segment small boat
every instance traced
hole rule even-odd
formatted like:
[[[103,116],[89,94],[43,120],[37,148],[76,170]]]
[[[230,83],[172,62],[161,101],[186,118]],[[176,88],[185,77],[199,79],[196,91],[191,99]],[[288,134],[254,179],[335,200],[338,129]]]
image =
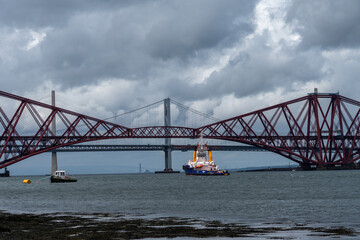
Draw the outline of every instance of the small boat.
[[[55,175],[52,175],[50,179],[51,181],[51,183],[62,182],[77,182],[77,181],[76,177],[67,175],[65,171],[64,170],[60,170],[55,172]]]
[[[188,161],[184,166],[183,164],[183,170],[185,171],[186,175],[230,175],[230,173],[226,170],[219,170],[218,167],[212,159],[212,153],[210,149],[208,149],[207,144],[203,144],[202,138],[201,134],[200,141],[197,145],[197,147],[193,155],[193,159]],[[209,155],[209,158],[207,158],[207,155]]]

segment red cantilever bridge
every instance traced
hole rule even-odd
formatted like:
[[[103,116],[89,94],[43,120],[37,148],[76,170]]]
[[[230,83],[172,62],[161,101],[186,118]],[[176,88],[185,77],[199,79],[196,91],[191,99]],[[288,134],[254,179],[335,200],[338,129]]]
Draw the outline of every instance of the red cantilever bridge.
[[[202,132],[204,138],[217,139],[238,142],[262,148],[281,155],[299,164],[305,168],[313,167],[324,168],[330,168],[336,166],[343,166],[356,167],[360,158],[359,130],[360,126],[360,102],[345,97],[338,94],[313,93],[296,99],[197,128],[192,128],[180,126],[155,126],[130,128],[36,101],[0,91],[0,135],[0,169],[35,155],[62,147],[85,142],[108,139],[137,138],[198,138]],[[61,133],[52,131],[50,125],[56,119],[57,129],[62,129]]]

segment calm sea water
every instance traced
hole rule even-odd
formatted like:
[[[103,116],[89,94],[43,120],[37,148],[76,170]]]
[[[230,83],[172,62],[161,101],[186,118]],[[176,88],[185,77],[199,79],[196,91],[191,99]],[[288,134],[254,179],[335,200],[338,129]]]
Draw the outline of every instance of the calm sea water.
[[[216,176],[212,177],[196,176],[187,176],[183,174],[151,174],[107,175],[79,175],[77,183],[51,184],[49,179],[38,180],[43,177],[29,177],[33,183],[29,184],[22,184],[23,177],[0,178],[0,210],[18,213],[42,213],[65,212],[98,213],[118,213],[131,215],[194,217],[199,218],[220,220],[226,222],[238,222],[250,224],[279,223],[291,225],[300,224],[330,226],[328,225],[350,227],[360,231],[360,171],[316,171],[308,172],[299,171],[295,172],[257,172],[233,173],[229,176]]]

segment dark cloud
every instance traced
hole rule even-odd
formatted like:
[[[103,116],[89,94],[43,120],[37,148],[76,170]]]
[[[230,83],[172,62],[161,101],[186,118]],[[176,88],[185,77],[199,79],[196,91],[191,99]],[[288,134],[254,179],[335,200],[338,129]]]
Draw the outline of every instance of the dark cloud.
[[[319,58],[311,52],[305,53],[301,53],[291,56],[287,56],[285,61],[272,56],[270,52],[258,55],[254,54],[249,54],[249,60],[236,63],[238,64],[228,66],[220,72],[214,72],[209,78],[206,84],[209,93],[215,91],[223,95],[232,94],[239,98],[250,95],[254,95],[263,92],[270,92],[280,88],[290,89],[294,83],[305,83],[310,81],[319,80],[323,76],[321,69],[322,59],[313,60]]]
[[[360,1],[356,0],[349,0],[343,1],[333,0],[323,1],[304,0],[300,1],[294,1],[287,14],[287,19],[288,23],[292,23],[300,34],[302,38],[301,46],[305,48],[320,47],[324,49],[328,49],[342,47],[356,47],[360,46]]]
[[[201,99],[207,99],[217,98],[232,94],[238,98],[274,91],[278,88],[282,88],[290,90],[297,90],[292,89],[295,83],[302,85],[308,82],[315,81],[319,81],[326,75],[322,70],[325,61],[318,51],[311,50],[305,51],[299,51],[295,48],[284,47],[279,52],[275,52],[274,47],[266,45],[266,40],[270,37],[265,33],[251,40],[251,44],[246,49],[246,51],[239,51],[229,63],[224,68],[214,72],[203,82],[198,84],[194,84],[189,81],[183,80],[174,81],[165,88],[171,90],[171,96],[175,96],[179,99],[190,100],[195,101]]]
[[[254,31],[255,26],[253,20],[254,11],[257,1],[237,0],[199,0],[167,1],[163,0],[145,1],[66,1],[56,2],[39,0],[33,1],[1,2],[0,17],[0,36],[3,31],[4,38],[0,37],[3,52],[0,51],[0,77],[7,80],[2,90],[19,93],[29,91],[29,85],[32,89],[43,86],[45,82],[50,83],[65,92],[69,89],[77,87],[89,92],[91,88],[103,89],[102,82],[111,79],[133,81],[138,88],[137,93],[130,92],[149,100],[172,96],[180,100],[188,98],[189,93],[193,93],[191,71],[217,61],[212,59],[225,49],[230,48],[243,40],[245,36]],[[40,40],[33,47],[29,47],[30,42]],[[37,34],[43,34],[43,39],[36,39]],[[179,89],[190,89],[187,93]],[[203,97],[199,93],[196,98]]]
[[[162,59],[177,58],[183,59],[189,56],[193,56],[200,50],[214,47],[226,39],[230,39],[236,41],[253,30],[250,20],[254,3],[249,1],[227,1],[223,2],[217,1],[182,1],[180,2],[174,2],[169,6],[163,7],[159,9],[162,13],[162,17],[159,21],[154,23],[146,37],[145,47],[153,57]],[[238,22],[239,18],[244,18],[247,20]]]
[[[129,99],[140,97],[142,102],[157,100],[166,97],[173,97],[179,101],[197,101],[212,98],[220,99],[230,94],[238,98],[273,91],[278,88],[291,89],[295,83],[304,84],[311,82],[319,82],[331,74],[332,66],[326,65],[325,72],[323,49],[339,47],[356,47],[358,43],[359,33],[357,24],[360,20],[358,14],[359,3],[355,1],[294,1],[289,9],[278,6],[275,11],[264,8],[269,14],[269,19],[265,16],[255,16],[257,1],[220,0],[174,1],[157,0],[151,1],[91,1],[21,1],[1,2],[0,17],[0,77],[7,80],[3,85],[4,90],[14,92],[29,91],[29,86],[38,87],[49,81],[65,92],[73,88],[81,88],[91,92],[90,88],[107,89],[101,84],[108,80],[118,88],[128,89]],[[287,44],[286,40],[272,40],[272,35],[279,33],[278,38],[286,38],[292,28],[301,35],[301,42]],[[268,23],[262,22],[266,29],[262,32],[255,32],[257,21],[270,21],[276,19],[282,22],[285,14],[286,20],[283,31],[277,28],[278,21],[273,21],[273,26],[267,27]],[[33,38],[34,33],[44,35],[39,44],[30,49],[29,44]],[[201,74],[200,71],[210,71],[214,67],[214,73]],[[112,111],[116,108],[115,104],[106,106]],[[106,96],[110,99],[116,99],[113,93]],[[208,77],[201,82],[199,75]],[[224,55],[231,58],[220,61]],[[272,2],[261,1],[266,5]]]
[[[175,63],[187,67],[193,57],[197,59],[199,50],[227,47],[240,39],[253,30],[251,19],[255,1],[227,1],[223,2],[215,1],[157,1],[145,2],[141,5],[121,7],[110,10],[85,13],[79,14],[69,19],[66,28],[53,29],[47,33],[47,37],[41,45],[43,55],[44,67],[53,79],[72,85],[77,85],[105,78],[124,78],[143,81],[156,78],[157,68],[170,67]]]
[[[105,1],[91,0],[69,0],[55,1],[39,0],[29,1],[25,0],[13,1],[0,0],[0,24],[5,26],[19,28],[37,28],[66,26],[70,18],[77,14],[105,10],[110,10],[114,8],[127,6],[131,4],[138,4],[142,2],[141,0],[137,1],[125,0],[120,1],[114,0]]]

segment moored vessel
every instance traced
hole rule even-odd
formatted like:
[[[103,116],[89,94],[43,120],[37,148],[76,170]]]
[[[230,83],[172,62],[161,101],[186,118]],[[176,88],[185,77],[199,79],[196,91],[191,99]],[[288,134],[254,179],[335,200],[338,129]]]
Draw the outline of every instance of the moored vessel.
[[[63,170],[59,170],[55,172],[55,175],[52,175],[50,179],[52,183],[61,182],[77,182],[77,178],[76,177],[67,175],[65,171]]]
[[[183,170],[185,171],[186,175],[230,175],[230,173],[226,170],[219,170],[217,165],[215,163],[212,158],[212,154],[211,150],[207,147],[207,144],[203,144],[202,137],[201,135],[200,140],[200,141],[197,145],[197,147],[193,155],[193,159],[188,161],[184,166],[183,164]]]

